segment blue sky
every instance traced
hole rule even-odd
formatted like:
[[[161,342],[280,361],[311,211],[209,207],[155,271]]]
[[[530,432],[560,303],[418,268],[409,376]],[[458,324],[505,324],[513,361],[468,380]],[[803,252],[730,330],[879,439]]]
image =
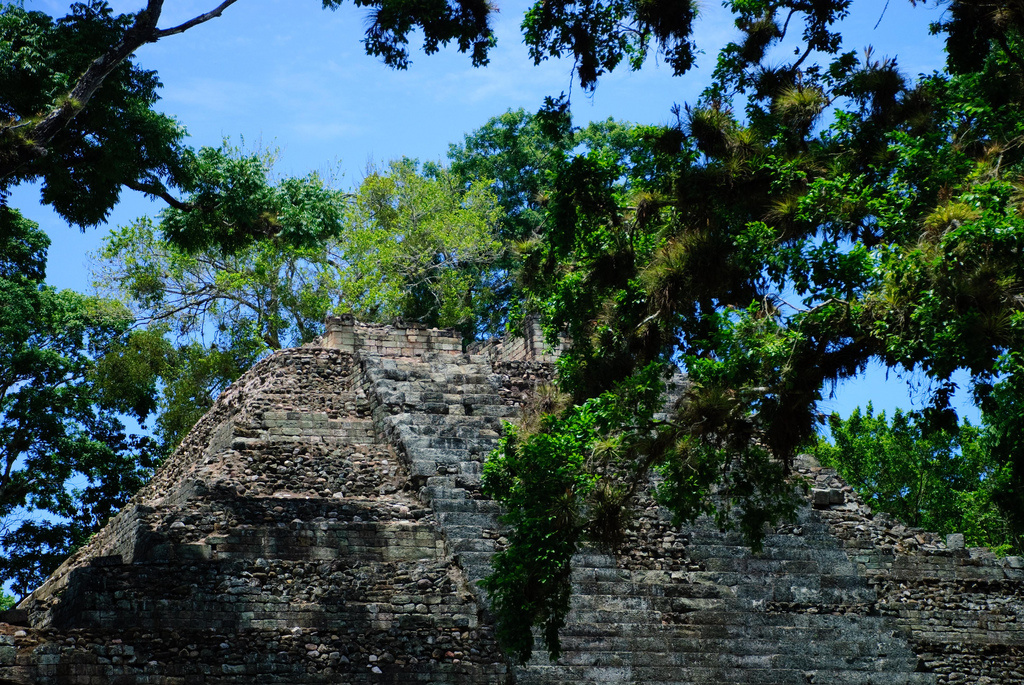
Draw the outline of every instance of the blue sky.
[[[429,56],[415,51],[409,71],[392,71],[364,53],[360,41],[365,24],[363,11],[349,5],[335,12],[321,10],[319,0],[240,0],[217,20],[139,50],[136,62],[158,72],[163,83],[161,109],[177,118],[190,132],[192,146],[219,145],[224,137],[251,147],[279,147],[278,174],[303,176],[312,170],[339,175],[339,186],[356,185],[368,164],[405,156],[428,160],[443,159],[449,145],[511,107],[537,111],[545,96],[571,91],[576,124],[610,117],[642,123],[668,123],[672,104],[693,101],[706,82],[718,47],[734,34],[730,19],[714,0],[704,0],[695,36],[704,53],[697,69],[682,77],[671,77],[671,70],[655,61],[638,73],[625,70],[603,78],[592,97],[573,87],[569,61],[550,61],[534,68],[521,41],[519,26],[528,2],[495,0],[497,44],[487,68],[473,68],[468,58],[451,49]],[[903,71],[912,75],[941,68],[944,57],[941,44],[926,28],[939,15],[935,8],[912,7],[908,0],[856,0],[843,31],[847,47],[859,50],[872,43],[878,56],[896,56]],[[90,289],[86,254],[97,247],[107,228],[101,227],[82,233],[68,226],[38,203],[38,189],[28,185],[15,190],[11,204],[44,227],[53,240],[48,273],[51,284],[82,290]],[[915,397],[904,382],[876,368],[863,379],[843,386],[822,409],[845,412],[871,399],[877,408],[908,407]],[[218,0],[176,0],[166,3],[161,26],[172,26],[214,7]],[[128,191],[108,221],[116,227],[162,207]],[[64,14],[69,4],[55,0],[25,0],[25,8]],[[136,11],[144,5],[143,0],[113,0],[115,11]]]

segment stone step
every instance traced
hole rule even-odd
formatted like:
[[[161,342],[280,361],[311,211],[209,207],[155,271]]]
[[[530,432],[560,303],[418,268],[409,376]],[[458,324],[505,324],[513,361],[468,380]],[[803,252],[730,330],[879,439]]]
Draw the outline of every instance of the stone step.
[[[667,685],[805,685],[809,683],[843,685],[934,685],[935,675],[923,673],[872,673],[861,671],[830,672],[821,673],[799,669],[769,668],[765,669],[715,668],[687,668],[634,665],[612,666],[601,668],[567,667],[556,665],[533,664],[515,669],[516,682],[523,685],[536,684],[595,685],[609,683],[661,683]]]
[[[455,383],[486,383],[491,371],[489,363],[483,364],[449,357],[449,359],[433,361],[426,365],[416,362],[398,361],[393,368],[380,368],[380,378],[399,382],[428,381],[434,384]]]
[[[458,479],[460,483],[471,489],[478,490],[481,486],[481,480],[482,468],[477,464],[477,468],[471,472],[460,469],[458,473]]]
[[[612,580],[601,582],[590,580],[580,580],[575,570],[572,577],[574,596],[623,596],[627,595],[632,596],[658,598],[672,597],[673,587],[658,583],[639,583],[626,580]]]
[[[562,666],[607,667],[633,663],[648,667],[670,666],[687,668],[702,667],[754,670],[761,669],[855,671],[913,672],[917,664],[917,657],[903,658],[851,655],[841,657],[824,650],[814,654],[791,652],[738,653],[727,651],[698,650],[684,651],[646,650],[628,649],[624,651],[565,651],[557,663]]]
[[[585,593],[574,594],[571,599],[571,612],[600,611],[655,611],[657,602],[653,600],[651,596],[625,595],[601,595]]]
[[[715,557],[720,558],[749,558],[759,560],[781,560],[827,562],[848,562],[847,554],[843,549],[836,547],[834,543],[828,547],[817,547],[789,545],[785,546],[770,546],[766,545],[760,553],[754,556],[747,547],[702,544],[698,542],[691,541],[686,547],[690,558],[698,561],[702,559]]]
[[[467,482],[472,482],[473,485],[478,486],[480,482],[480,477],[482,473],[483,465],[481,461],[462,461],[457,464],[457,472],[461,478],[467,476]]]
[[[500,505],[492,500],[452,499],[446,499],[434,498],[431,503],[435,513],[456,512],[470,512],[485,513],[497,515],[501,513],[501,509]]]
[[[439,400],[449,404],[457,404],[473,406],[480,406],[504,404],[504,399],[499,395],[495,393],[491,390],[487,392],[473,392],[467,393],[461,390],[461,386],[447,385],[438,387]],[[431,397],[435,393],[430,393]],[[410,399],[408,401],[412,402],[414,400]]]
[[[463,500],[469,498],[469,493],[465,489],[447,485],[433,485],[429,482],[436,479],[444,478],[446,481],[449,477],[441,477],[435,476],[428,479],[428,484],[422,487],[420,491],[422,496],[431,502],[441,499],[448,500]]]
[[[438,416],[433,417],[444,421],[416,423],[399,421],[394,423],[394,429],[401,441],[420,438],[447,437],[467,438],[477,440],[497,441],[503,430],[502,419],[497,417],[475,416],[471,417],[449,416]],[[474,419],[474,423],[462,425],[456,420],[460,418]],[[389,421],[392,417],[387,417],[384,421]]]
[[[757,671],[700,668],[694,669],[674,667],[611,666],[603,668],[568,667],[553,665],[532,665],[515,669],[516,681],[524,685],[535,684],[595,685],[609,683],[659,683],[684,685],[707,684],[725,685],[731,683],[747,685],[804,685],[808,682],[802,671],[763,670]]]
[[[487,425],[484,417],[471,417],[479,420],[473,425],[461,425],[457,423],[435,424],[403,424],[398,429],[401,441],[416,441],[434,438],[462,438],[472,440],[497,441],[501,434]],[[429,446],[415,442],[420,446]]]
[[[850,561],[821,564],[811,560],[766,559],[737,557],[733,558],[712,557],[703,559],[697,562],[702,571],[715,572],[733,572],[751,574],[776,575],[787,574],[806,574],[827,573],[831,575],[853,575],[856,571],[856,566]]]
[[[789,579],[774,579],[770,581],[753,582],[748,578],[741,584],[733,585],[706,583],[682,583],[663,586],[662,591],[666,597],[671,598],[699,600],[732,599],[747,601],[769,601],[819,605],[826,613],[830,607],[839,605],[850,606],[857,604],[870,604],[876,600],[876,592],[865,585],[850,587],[817,587],[818,578],[810,577],[805,584],[799,578]]]
[[[832,588],[844,588],[853,589],[866,587],[866,582],[864,578],[852,574],[840,573],[823,573],[795,573],[784,576],[773,577],[772,583],[781,584],[789,584],[813,587]],[[749,584],[765,584],[766,576],[737,571],[686,571],[678,573],[678,582],[692,584],[699,583],[726,586],[730,587]]]
[[[473,379],[464,382],[458,379],[448,379],[444,385],[446,392],[453,393],[465,396],[488,396],[495,397],[500,399],[500,394],[496,392],[496,388],[485,379],[482,381],[477,380],[478,377],[468,377]]]
[[[688,622],[700,623],[700,617],[712,614],[716,616],[723,612],[740,612],[744,613],[761,612],[764,608],[764,600],[726,596],[714,598],[703,597],[691,598],[669,597],[659,593],[657,588],[650,588],[646,593],[635,589],[621,594],[601,594],[588,592],[586,587],[574,588],[572,603],[573,610],[607,609],[619,607],[634,608],[644,607],[666,613],[685,614]],[[822,609],[826,612],[828,605],[823,604]]]
[[[469,386],[481,388],[481,392],[494,392],[494,388],[488,380],[491,374],[490,365],[459,366],[453,371],[445,372],[445,383],[452,386]]]
[[[448,544],[450,549],[455,552],[471,552],[486,553],[489,558],[493,557],[497,541],[475,537],[457,539],[449,538]]]
[[[455,554],[461,566],[465,569],[473,568],[477,569],[485,567],[491,569],[491,561],[494,556],[493,550],[464,550],[455,552]],[[449,543],[453,546],[458,543]],[[490,573],[489,569],[485,575]]]
[[[491,574],[493,570],[490,563],[485,564],[469,565],[463,564],[460,559],[460,564],[479,598],[486,598],[486,592],[476,584],[477,582],[485,578]]]
[[[783,533],[768,533],[763,540],[763,547],[770,547],[803,546],[808,541],[828,542],[832,548],[840,549],[836,540],[831,534],[827,524],[812,522],[801,522],[800,526],[802,531],[800,535],[791,535]],[[731,546],[741,547],[749,549],[747,542],[742,535],[733,531],[721,531],[702,521],[699,521],[686,531],[690,542],[694,545]]]
[[[497,419],[484,416],[471,416],[459,415],[445,416],[403,412],[388,414],[384,419],[386,424],[397,427],[404,426],[419,434],[446,434],[441,431],[451,431],[482,429],[494,426]]]
[[[646,608],[624,609],[593,609],[572,610],[567,620],[574,623],[594,624],[603,623],[626,623],[640,626],[645,624],[650,627],[659,628],[663,625],[663,616],[662,612]]]
[[[515,406],[509,406],[503,404],[499,405],[492,405],[474,406],[471,416],[486,416],[497,417],[510,420],[516,418],[520,415],[520,408]]]
[[[416,436],[402,437],[401,441],[407,452],[415,457],[424,456],[429,456],[437,452],[431,452],[423,456],[425,450],[437,450],[445,452],[454,452],[466,458],[478,458],[483,455],[489,454],[497,446],[497,439],[492,438],[466,437]]]
[[[473,538],[482,536],[482,530],[498,530],[502,528],[496,520],[490,525],[486,525],[482,527],[479,525],[455,525],[453,524],[444,526],[444,532],[448,540],[460,540]]]
[[[437,477],[439,473],[439,468],[441,473],[447,473],[447,467],[443,465],[439,466],[436,462],[423,460],[425,461],[414,461],[408,464],[409,474],[411,478],[428,478]]]
[[[574,567],[581,568],[588,568],[597,569],[602,568],[613,569],[617,568],[616,560],[613,556],[596,552],[586,551],[573,555],[571,560]]]
[[[695,645],[695,649],[705,649],[713,641],[725,643],[736,641],[761,640],[776,644],[775,651],[803,652],[807,642],[812,641],[823,643],[842,642],[860,645],[860,654],[885,655],[904,655],[908,653],[905,644],[895,638],[883,634],[886,626],[880,625],[873,627],[877,632],[862,631],[853,621],[840,629],[810,622],[805,625],[795,625],[803,617],[787,617],[777,614],[764,614],[749,609],[742,612],[731,611],[715,612],[709,610],[684,614],[668,611],[650,611],[673,628],[674,633],[665,636],[660,626],[640,621],[629,633],[621,636],[607,636],[603,630],[601,639],[606,640],[605,649],[622,651],[642,637],[654,638],[673,650],[685,651],[687,643],[677,641],[698,638],[701,645]],[[621,614],[608,610],[593,618],[596,623],[630,622],[631,612]],[[593,634],[584,637],[589,646],[595,638]],[[590,618],[593,611],[588,610],[579,613]]]
[[[870,673],[906,674],[913,673],[918,666],[917,656],[897,657],[862,655],[839,656],[829,652],[813,654],[793,652],[789,653],[768,652],[761,654],[741,654],[728,651],[728,647],[736,645],[725,645],[726,651],[706,650],[672,651],[665,647],[651,650],[640,649],[626,643],[620,651],[573,651],[563,640],[562,655],[557,662],[563,666],[596,668],[620,665],[633,662],[645,667],[702,668],[732,668],[755,672],[762,670],[799,670],[807,672],[823,671],[827,674],[849,672],[865,674]],[[545,652],[543,645],[537,645],[536,649],[540,654]]]
[[[695,659],[694,654],[713,656],[723,654],[758,656],[787,654],[791,658],[799,657],[816,658],[826,656],[841,659],[868,657],[876,659],[893,655],[900,660],[906,658],[904,654],[891,649],[893,643],[879,643],[870,635],[862,634],[859,639],[829,640],[790,644],[782,643],[775,640],[735,638],[731,639],[692,637],[685,636],[674,626],[664,625],[658,630],[652,630],[649,624],[632,626],[626,635],[612,638],[604,634],[578,635],[571,632],[563,632],[561,644],[565,653],[589,651],[607,653],[661,653],[685,655]]]
[[[886,649],[893,653],[902,653],[907,649],[903,643],[885,630],[885,621],[879,618],[858,616],[855,622],[846,617],[837,617],[829,615],[789,615],[761,613],[743,613],[740,619],[736,613],[723,612],[722,616],[701,615],[702,621],[672,624],[655,622],[648,616],[641,616],[642,620],[629,620],[624,616],[605,621],[571,622],[561,631],[564,639],[580,638],[590,642],[603,640],[610,645],[650,638],[672,650],[703,649],[702,642],[720,648],[737,640],[754,645],[758,640],[774,644],[782,641],[800,651],[812,643],[847,642],[866,645],[873,650],[875,645],[887,645]],[[842,618],[837,626],[830,619]]]
[[[453,551],[452,553],[458,563],[467,573],[471,579],[479,579],[491,574],[493,569],[492,562],[495,552],[487,550],[464,550],[462,551]],[[449,538],[448,542],[450,550],[465,540],[454,540]]]
[[[438,464],[455,464],[465,461],[470,461],[472,458],[468,450],[462,449],[445,449],[430,447],[414,447],[407,452],[412,462],[432,462]]]
[[[837,672],[813,673],[812,678],[809,682],[817,684],[852,685],[933,685],[937,682],[936,675],[929,673],[879,673],[865,674],[853,671],[840,671]]]
[[[852,624],[867,624],[881,625],[884,619],[872,617],[858,616],[855,622],[848,617],[829,614],[789,613],[775,613],[721,610],[696,612],[679,616],[677,622],[682,625],[726,626],[725,634],[729,634],[731,629],[738,626],[750,628],[755,637],[761,633],[774,635],[779,634],[788,635],[808,631],[827,639],[836,634],[849,632]]]
[[[476,442],[464,437],[450,437],[434,436],[432,437],[424,437],[420,439],[426,444],[421,445],[428,449],[436,449],[448,451],[457,451],[461,453],[469,450],[470,445]],[[410,446],[406,445],[407,449]]]
[[[463,489],[457,483],[457,477],[453,475],[438,475],[427,480],[424,487],[459,490]]]
[[[654,572],[641,575],[632,573],[626,569],[621,569],[614,565],[610,566],[581,566],[574,563],[571,578],[574,583],[599,583],[606,582],[611,583],[622,582],[642,584],[645,578],[651,578],[660,585],[662,580],[668,576],[663,572]]]
[[[487,512],[465,511],[436,511],[435,515],[442,527],[446,529],[448,525],[461,526],[472,526],[480,528],[489,528],[497,525],[497,517],[495,513]],[[450,538],[451,533],[446,530]]]

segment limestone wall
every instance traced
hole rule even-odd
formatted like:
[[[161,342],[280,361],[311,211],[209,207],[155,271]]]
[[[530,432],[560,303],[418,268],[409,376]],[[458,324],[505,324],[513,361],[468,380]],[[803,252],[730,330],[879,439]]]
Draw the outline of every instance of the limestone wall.
[[[500,682],[507,670],[461,571],[451,563],[433,513],[409,489],[408,471],[390,445],[377,441],[357,361],[351,353],[323,348],[304,348],[271,355],[231,387],[156,476],[99,536],[64,565],[59,575],[21,604],[32,624],[20,638],[7,633],[17,647],[0,666],[0,683],[20,672],[35,683],[180,683]]]
[[[496,363],[515,361],[524,361],[548,364],[553,364],[561,352],[571,343],[566,339],[562,339],[554,348],[547,344],[541,326],[539,317],[529,316],[524,319],[522,335],[497,338],[472,344],[468,351],[473,354],[485,355]]]
[[[0,682],[45,684],[338,683],[503,683],[852,684],[1024,683],[1024,563],[906,527],[869,511],[833,473],[804,459],[796,465],[812,491],[797,520],[767,534],[764,552],[754,556],[737,534],[718,530],[706,520],[680,527],[646,493],[637,499],[637,511],[621,553],[583,548],[575,558],[573,609],[563,635],[564,656],[553,664],[540,655],[528,665],[508,664],[495,643],[486,597],[475,584],[489,572],[491,556],[506,543],[499,507],[479,490],[483,461],[537,384],[551,381],[554,367],[529,344],[488,344],[462,355],[456,334],[407,326],[369,327],[341,319],[319,346],[283,351],[261,362],[227,390],[153,479],[106,528],[21,604],[21,625],[0,624]]]
[[[350,315],[328,317],[326,321],[326,331],[320,342],[323,347],[350,352],[361,351],[369,354],[390,357],[416,357],[435,352],[457,354],[462,352],[461,335],[451,329],[436,329],[409,322],[397,322],[392,325],[372,325],[358,322]]]
[[[964,548],[962,535],[941,536],[906,526],[886,515],[873,513],[835,473],[806,460],[799,464],[799,472],[811,480],[814,505],[877,595],[873,608],[882,616],[890,617],[907,635],[926,668],[940,675],[940,682],[1024,683],[1024,559],[1014,556],[999,558],[985,548]]]

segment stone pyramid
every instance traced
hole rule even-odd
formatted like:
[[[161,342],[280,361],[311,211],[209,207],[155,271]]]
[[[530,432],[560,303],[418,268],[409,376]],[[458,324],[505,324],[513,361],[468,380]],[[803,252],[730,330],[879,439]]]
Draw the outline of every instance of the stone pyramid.
[[[260,362],[226,391],[157,474],[110,523],[0,623],[0,684],[17,684],[509,683],[844,684],[1024,683],[1024,563],[906,527],[870,512],[831,471],[804,460],[798,469],[812,484],[812,496],[796,522],[773,532],[757,557],[736,537],[704,524],[675,528],[666,512],[648,501],[634,522],[625,554],[578,554],[573,607],[557,664],[541,655],[525,666],[509,663],[494,640],[487,600],[475,583],[488,573],[490,556],[503,539],[498,507],[479,492],[481,463],[533,387],[552,378],[553,364],[534,329],[522,340],[494,341],[465,355],[454,332],[410,326],[373,326],[333,318],[319,346],[281,351]]]

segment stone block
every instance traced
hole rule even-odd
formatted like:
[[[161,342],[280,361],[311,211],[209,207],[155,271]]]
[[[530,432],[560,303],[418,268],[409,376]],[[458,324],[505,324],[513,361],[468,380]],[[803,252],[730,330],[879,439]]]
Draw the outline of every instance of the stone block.
[[[814,488],[811,493],[811,499],[813,507],[819,509],[825,509],[835,505],[839,505],[844,503],[845,499],[844,493],[840,489],[834,488]]]

